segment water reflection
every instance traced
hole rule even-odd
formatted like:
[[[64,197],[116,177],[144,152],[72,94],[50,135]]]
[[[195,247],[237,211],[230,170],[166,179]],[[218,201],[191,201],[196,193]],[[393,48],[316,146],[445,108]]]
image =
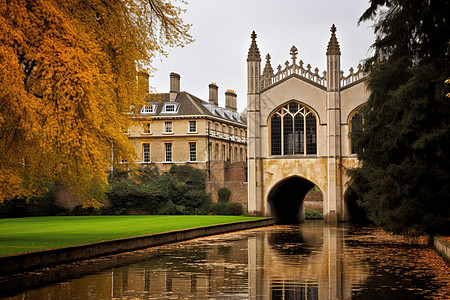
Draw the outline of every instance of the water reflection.
[[[329,226],[320,222],[294,226],[274,226],[269,228],[252,230],[212,237],[93,260],[89,262],[75,264],[64,269],[65,276],[82,276],[71,280],[45,285],[46,280],[61,280],[61,276],[55,276],[55,270],[29,273],[17,278],[0,277],[0,292],[4,295],[20,284],[29,286],[34,279],[42,287],[21,292],[7,299],[225,299],[387,299],[419,299],[439,293],[439,289],[449,283],[437,282],[426,266],[418,264],[414,251],[406,251],[407,255],[403,255],[408,246],[397,241],[386,242],[373,229],[342,226]],[[396,252],[402,255],[387,255]]]

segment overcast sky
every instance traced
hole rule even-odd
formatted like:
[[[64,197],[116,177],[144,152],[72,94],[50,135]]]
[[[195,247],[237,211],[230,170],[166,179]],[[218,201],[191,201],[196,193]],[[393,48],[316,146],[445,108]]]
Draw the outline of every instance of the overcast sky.
[[[330,35],[330,28],[333,23],[338,27],[336,34],[341,48],[341,68],[347,76],[350,67],[354,68],[364,59],[371,54],[370,47],[374,40],[372,22],[366,22],[358,25],[358,19],[369,5],[367,0],[216,0],[189,0],[189,5],[183,6],[187,11],[182,18],[188,23],[192,24],[191,32],[196,41],[182,48],[170,48],[168,57],[155,60],[153,65],[158,69],[150,80],[150,85],[155,91],[163,93],[169,91],[169,73],[175,72],[181,75],[181,90],[186,91],[208,102],[208,84],[215,82],[219,88],[219,105],[224,107],[224,94],[227,89],[235,90],[238,96],[238,111],[242,111],[246,106],[246,60],[251,40],[250,36],[253,29],[257,34],[257,44],[261,54],[263,70],[266,54],[270,52],[273,69],[290,59],[289,51],[293,44],[298,48],[298,58],[304,61],[305,65],[309,63],[313,68],[318,67],[321,74],[326,68],[326,50]]]

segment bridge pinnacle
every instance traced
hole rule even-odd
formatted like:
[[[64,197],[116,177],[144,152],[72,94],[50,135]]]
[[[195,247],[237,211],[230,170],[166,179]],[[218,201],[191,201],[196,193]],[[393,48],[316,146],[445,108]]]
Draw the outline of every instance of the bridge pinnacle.
[[[251,43],[250,49],[249,49],[247,61],[261,61],[260,53],[258,47],[256,43],[256,39],[257,35],[254,30],[251,35],[252,42]]]
[[[336,37],[336,34],[335,34],[337,30],[336,26],[333,24],[330,30],[331,32],[331,37],[329,42],[328,45],[326,54],[329,55],[339,55],[341,54],[339,44]]]

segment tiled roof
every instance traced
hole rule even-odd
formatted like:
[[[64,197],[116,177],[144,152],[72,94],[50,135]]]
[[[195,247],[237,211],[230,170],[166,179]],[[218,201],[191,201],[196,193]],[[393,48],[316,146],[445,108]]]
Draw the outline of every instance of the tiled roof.
[[[242,118],[238,112],[209,103],[191,94],[182,91],[178,93],[174,101],[170,101],[170,93],[153,94],[149,94],[145,97],[145,101],[150,105],[155,105],[155,111],[151,113],[143,113],[141,110],[141,116],[186,116],[193,115],[191,116],[205,115],[217,117],[226,120],[243,124],[244,126],[246,123],[246,119]],[[165,112],[164,107],[168,104],[176,104],[176,112]]]

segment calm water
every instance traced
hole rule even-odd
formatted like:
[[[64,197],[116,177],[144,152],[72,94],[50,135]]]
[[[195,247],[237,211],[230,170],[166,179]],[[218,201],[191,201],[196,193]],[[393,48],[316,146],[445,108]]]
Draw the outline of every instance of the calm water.
[[[412,246],[403,241],[372,228],[354,227],[350,225],[331,226],[319,222],[293,226],[276,226],[205,238],[68,265],[49,270],[45,269],[13,278],[0,278],[0,292],[11,297],[2,299],[222,299],[421,299],[445,298],[450,284],[431,268],[421,253],[428,250],[423,246],[417,245]],[[30,289],[24,291],[24,284]]]

